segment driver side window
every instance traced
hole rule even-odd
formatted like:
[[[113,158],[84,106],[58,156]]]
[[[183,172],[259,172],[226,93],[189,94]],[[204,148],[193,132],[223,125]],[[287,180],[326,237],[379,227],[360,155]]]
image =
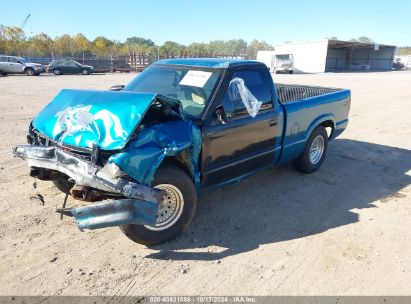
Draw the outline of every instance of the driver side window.
[[[223,105],[227,118],[239,118],[251,116],[253,117],[259,113],[273,108],[271,86],[262,70],[254,70],[246,69],[235,72],[223,100]],[[233,85],[235,83],[238,85]]]

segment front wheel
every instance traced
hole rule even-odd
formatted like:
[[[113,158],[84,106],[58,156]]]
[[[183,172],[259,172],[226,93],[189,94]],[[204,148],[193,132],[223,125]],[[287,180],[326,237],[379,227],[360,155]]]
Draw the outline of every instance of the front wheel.
[[[82,69],[81,74],[84,75],[89,75],[89,70],[85,69]]]
[[[30,68],[27,68],[25,71],[26,75],[29,76],[34,76],[35,74],[35,73],[34,69]]]
[[[303,152],[300,157],[294,160],[294,165],[298,171],[309,174],[317,171],[320,167],[325,158],[327,152],[328,144],[328,135],[325,128],[322,126],[318,126],[312,133],[307,141],[306,146]]]
[[[197,203],[197,193],[193,182],[186,172],[176,167],[159,168],[153,183],[154,188],[162,189],[164,193],[163,199],[159,207],[157,215],[157,223],[153,226],[131,224],[120,226],[121,231],[131,240],[138,243],[149,246],[160,244],[175,238],[186,230],[191,222],[195,214]]]

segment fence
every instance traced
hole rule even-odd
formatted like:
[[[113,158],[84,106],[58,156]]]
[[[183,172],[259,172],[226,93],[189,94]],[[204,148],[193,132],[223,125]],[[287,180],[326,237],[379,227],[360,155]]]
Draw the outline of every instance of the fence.
[[[86,65],[91,65],[98,71],[123,71],[127,72],[132,71],[142,71],[149,65],[157,60],[175,58],[204,58],[208,57],[221,58],[248,59],[248,56],[219,55],[207,53],[194,53],[196,54],[182,53],[176,54],[172,53],[163,55],[158,54],[156,55],[132,52],[127,56],[103,56],[87,55],[83,54],[82,56],[64,56],[42,57],[28,57],[27,60],[45,65],[50,64],[52,60],[61,59],[70,59]]]

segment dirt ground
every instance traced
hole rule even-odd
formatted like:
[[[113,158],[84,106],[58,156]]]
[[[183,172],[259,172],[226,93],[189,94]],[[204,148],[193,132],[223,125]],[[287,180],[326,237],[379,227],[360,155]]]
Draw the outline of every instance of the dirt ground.
[[[125,84],[136,74],[115,74],[84,76],[43,76],[37,77],[16,76],[0,77],[0,270],[0,295],[289,295],[411,295],[411,72],[382,72],[378,73],[332,73],[313,75],[275,75],[276,80],[280,82],[342,87],[352,89],[352,103],[349,127],[342,136],[329,144],[329,152],[321,170],[311,175],[298,174],[290,164],[264,171],[240,183],[201,195],[197,216],[188,231],[178,239],[152,250],[131,242],[116,228],[80,232],[71,218],[61,219],[53,210],[62,204],[64,196],[48,182],[38,182],[38,192],[45,197],[45,205],[28,197],[35,193],[26,163],[12,156],[11,150],[14,145],[24,142],[30,120],[61,88],[106,89],[115,84]]]

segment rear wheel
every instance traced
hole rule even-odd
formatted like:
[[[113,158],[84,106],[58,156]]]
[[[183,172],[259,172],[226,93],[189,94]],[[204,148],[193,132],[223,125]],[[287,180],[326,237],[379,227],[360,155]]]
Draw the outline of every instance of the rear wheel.
[[[312,173],[316,171],[320,168],[322,163],[325,158],[327,152],[328,144],[328,136],[326,130],[323,126],[318,126],[312,133],[308,140],[305,148],[303,152],[300,157],[294,160],[294,164],[297,170],[303,173]]]
[[[26,68],[25,72],[27,76],[34,76],[35,74],[35,73],[34,69],[30,68]]]
[[[121,231],[130,239],[135,242],[149,246],[163,243],[176,237],[187,229],[195,214],[197,203],[197,194],[193,182],[186,172],[178,168],[172,167],[160,168],[153,183],[154,188],[160,189],[164,191],[163,199],[159,207],[155,226],[148,226],[131,224],[120,226]]]
[[[57,75],[61,75],[61,71],[58,69],[53,69],[53,74],[59,76]]]

